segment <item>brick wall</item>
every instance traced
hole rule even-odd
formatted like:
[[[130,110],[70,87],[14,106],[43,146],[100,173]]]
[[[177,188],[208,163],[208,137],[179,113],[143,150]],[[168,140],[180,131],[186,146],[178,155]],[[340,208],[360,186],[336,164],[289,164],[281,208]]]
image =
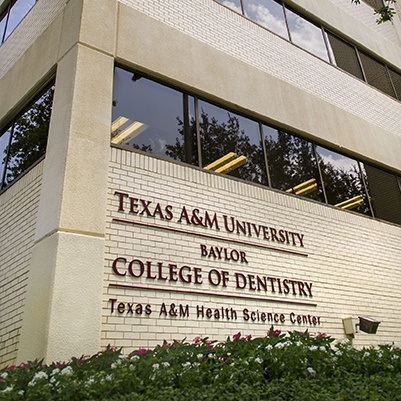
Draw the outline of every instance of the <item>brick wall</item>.
[[[33,245],[41,183],[43,163],[42,162],[17,181],[0,196],[0,316],[0,367],[13,364],[17,352],[25,297],[25,293],[31,257],[31,249]]]
[[[109,177],[102,343],[125,347],[126,352],[139,347],[153,346],[165,340],[192,338],[201,335],[222,339],[239,331],[256,336],[264,335],[271,325],[268,321],[246,321],[245,309],[284,316],[284,321],[273,324],[284,330],[308,330],[312,332],[326,332],[337,338],[344,337],[342,318],[364,316],[376,318],[382,322],[377,335],[357,334],[355,345],[401,341],[399,326],[401,312],[398,307],[401,298],[400,293],[401,228],[353,213],[265,188],[209,173],[193,168],[141,154],[113,148]],[[268,241],[260,237],[227,232],[223,223],[223,214],[239,220],[303,234],[303,248],[298,240],[281,243],[275,240]],[[146,278],[146,261],[152,261],[152,275],[157,273],[157,262],[163,262],[163,270],[170,263],[200,268],[203,280],[202,284]],[[296,283],[295,293],[280,294],[277,282],[274,290],[255,289],[250,280],[257,280],[255,276],[289,279]],[[197,207],[203,217],[206,210],[217,218],[220,228],[191,224],[184,218],[179,222],[184,205],[190,214]],[[202,253],[201,245],[231,249],[246,253],[246,262],[227,260]],[[141,201],[134,201],[136,213],[130,213],[128,198],[123,196],[123,211],[120,210],[120,197],[115,190],[150,203],[148,208],[153,216],[144,210]],[[138,259],[145,264],[145,273],[140,278],[129,276],[128,263],[134,259]],[[220,311],[221,307],[236,311],[236,316],[207,317],[206,308]],[[214,270],[225,271],[229,280],[226,286],[213,284],[208,280],[208,274],[217,283],[217,274]],[[118,257],[127,258],[127,264],[117,261],[117,271],[125,276],[119,276],[112,272],[112,264]],[[312,296],[299,290],[299,282],[312,284]],[[131,270],[139,276],[139,262],[134,262]],[[243,279],[238,273],[247,276],[247,286],[243,288]],[[143,308],[150,304],[151,313],[147,314]],[[165,211],[166,205],[170,205],[171,216]],[[162,211],[154,213],[158,202]],[[203,306],[204,315],[197,310]]]
[[[398,136],[401,122],[400,103],[367,84],[302,50],[218,3],[212,0],[195,1],[191,0],[164,0],[162,6],[158,0],[120,0],[120,2],[126,4],[215,48],[246,63],[321,99]],[[371,9],[364,4],[357,6],[348,4],[347,0],[342,0],[337,6],[356,13],[355,22],[359,21],[359,15],[363,15],[364,20],[373,19]],[[373,27],[367,27],[367,32],[379,35],[375,30],[393,29],[389,27],[383,28],[372,23]],[[387,35],[380,33],[380,40],[384,42]],[[338,29],[341,29],[341,20],[339,23]]]

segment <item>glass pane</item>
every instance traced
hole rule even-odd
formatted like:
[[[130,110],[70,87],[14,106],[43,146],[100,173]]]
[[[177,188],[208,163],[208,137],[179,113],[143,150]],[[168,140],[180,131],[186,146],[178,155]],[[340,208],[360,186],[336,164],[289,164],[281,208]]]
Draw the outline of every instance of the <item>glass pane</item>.
[[[7,8],[6,9],[0,16],[0,44],[3,42],[5,31],[7,19],[8,15]]]
[[[220,3],[242,14],[242,12],[240,0],[216,0]]]
[[[9,154],[9,158],[5,180],[5,184],[8,185],[31,166],[45,154],[49,127],[54,88],[53,86],[43,95],[26,111],[19,117],[15,120],[13,134]]]
[[[36,0],[18,0],[11,8],[8,22],[7,26],[6,39],[16,27],[35,4]]]
[[[395,94],[390,82],[388,73],[385,65],[381,63],[364,53],[359,52],[366,79],[369,84],[386,93],[395,98]]]
[[[379,8],[383,7],[383,1],[381,0],[362,0],[367,4],[371,6],[371,7],[375,9],[379,9]]]
[[[196,150],[195,123],[193,113],[191,120],[191,130],[184,129],[184,95],[180,92],[142,77],[138,74],[127,71],[116,67],[115,72],[112,116],[113,122],[111,130],[111,143],[123,145],[162,156],[190,163],[197,164],[196,155],[187,153],[191,149]]]
[[[396,93],[397,99],[401,100],[401,74],[390,69],[388,69],[390,76],[392,82]]]
[[[0,191],[2,187],[2,182],[4,174],[6,162],[7,162],[7,153],[11,131],[11,127],[6,130],[6,131],[1,133],[0,140]]]
[[[270,179],[272,187],[291,193],[317,200],[322,201],[323,199],[316,161],[311,143],[305,140],[268,126],[263,127],[264,132]]]
[[[261,25],[283,37],[289,40],[284,14],[283,5],[273,0],[244,0],[244,7],[245,15],[260,25]]]
[[[319,146],[316,149],[322,173],[326,193],[329,204],[337,206],[347,210],[351,210],[366,214],[370,214],[369,206],[364,188],[360,169],[357,161]]]
[[[342,69],[359,78],[363,80],[363,76],[354,46],[351,45],[338,38],[338,37],[330,33],[326,33],[328,38],[335,58],[336,65]]]
[[[329,61],[328,54],[323,35],[322,29],[308,21],[294,12],[288,9],[286,9],[287,20],[291,38],[291,42],[297,45],[324,60]]]
[[[203,101],[199,101],[200,127],[200,133],[202,148],[202,160],[204,168],[237,177],[246,180],[262,184],[267,184],[265,164],[258,123]]]
[[[401,224],[401,192],[399,183],[396,175],[384,171],[365,164],[365,168],[367,175],[367,180],[370,194],[375,216],[384,220],[392,222],[397,224]]]

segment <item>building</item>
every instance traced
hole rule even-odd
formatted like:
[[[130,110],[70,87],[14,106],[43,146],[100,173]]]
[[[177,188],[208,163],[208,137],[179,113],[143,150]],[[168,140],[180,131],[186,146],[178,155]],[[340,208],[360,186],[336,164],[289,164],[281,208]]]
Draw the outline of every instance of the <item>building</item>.
[[[0,362],[3,366],[42,356],[49,361],[94,353],[109,344],[129,350],[200,335],[221,339],[238,332],[262,337],[270,327],[328,333],[337,338],[352,337],[356,346],[401,341],[401,130],[401,22],[397,15],[394,21],[377,25],[373,1],[352,4],[350,0],[76,0],[0,0],[0,150],[2,154],[0,207]],[[376,334],[369,334],[354,326],[360,316],[380,323]]]

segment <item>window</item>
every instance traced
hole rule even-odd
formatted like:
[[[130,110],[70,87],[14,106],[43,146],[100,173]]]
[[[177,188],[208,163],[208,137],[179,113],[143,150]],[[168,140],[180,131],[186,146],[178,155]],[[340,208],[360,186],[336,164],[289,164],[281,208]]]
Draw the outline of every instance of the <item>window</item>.
[[[28,12],[29,12],[36,2],[36,0],[5,0],[5,6],[0,15],[0,44],[3,43],[14,30],[22,20]]]
[[[53,98],[54,86],[51,86],[38,98],[31,104],[7,126],[0,133],[0,150],[1,154],[0,179],[0,189],[4,189],[20,176],[45,155],[50,118]]]
[[[388,95],[401,100],[401,74],[391,69],[386,65],[359,50],[358,48],[310,21],[301,15],[287,8],[281,0],[215,0],[244,15],[251,20],[293,43],[312,54],[343,69],[356,77],[365,81]],[[365,1],[376,9],[384,6],[381,0]]]
[[[222,172],[245,180],[267,185],[266,171],[262,144],[260,134],[259,124],[254,121],[238,115],[203,101],[199,101],[200,116],[199,117],[199,131],[202,150],[202,164],[204,168]]]
[[[215,173],[227,175],[332,205],[338,208],[381,218],[401,225],[401,186],[400,177],[364,164],[355,159],[328,149],[291,133],[252,119],[199,98],[156,82],[139,74],[116,66],[115,70],[111,135],[111,143],[129,149],[135,149],[196,166]],[[6,150],[9,142],[21,124],[18,117],[12,127],[6,127],[0,139],[0,150]]]
[[[324,39],[322,28],[310,22],[296,13],[286,8],[286,13],[291,42],[297,45],[320,58],[326,61],[329,61],[327,49]]]
[[[294,194],[308,197],[312,199],[323,201],[322,193],[319,183],[320,182],[313,147],[311,143],[301,138],[295,136],[283,131],[267,126],[263,126],[264,132],[270,180],[272,187]]]
[[[383,7],[383,1],[381,0],[363,0],[364,2],[376,10],[377,9],[379,9]]]
[[[324,188],[328,203],[344,209],[357,211],[366,214],[371,214],[363,177],[362,176],[363,172],[361,169],[358,161],[317,145],[316,150],[318,156],[319,164],[322,174]]]
[[[244,6],[244,11],[246,16],[254,21],[258,24],[265,27],[270,30],[284,38],[288,40],[289,39],[287,27],[284,13],[284,9],[282,4],[274,0],[243,0]]]
[[[134,74],[120,68],[115,68],[114,95],[112,142],[155,154],[192,164],[197,161],[196,153],[196,140],[188,127],[188,121],[189,106],[185,107],[187,111],[184,119],[184,95],[180,92],[145,78],[138,74]],[[192,108],[192,121],[193,119],[193,105]],[[187,97],[186,103],[190,102]],[[185,121],[187,124],[184,128]]]
[[[372,198],[372,202],[375,215],[378,218],[398,224],[401,224],[401,193],[400,178],[393,174],[384,171],[375,167],[365,164],[365,168],[367,176],[367,182],[369,187],[369,191]]]
[[[363,69],[365,76],[367,82],[378,89],[388,94],[393,97],[395,97],[394,89],[390,81],[389,75],[387,71],[387,67],[373,58],[362,52],[359,52],[360,57],[362,64]]]
[[[336,36],[328,32],[327,31],[327,35],[335,60],[335,64],[342,69],[359,78],[363,80],[363,76],[357,54],[356,48],[352,45],[342,40]]]

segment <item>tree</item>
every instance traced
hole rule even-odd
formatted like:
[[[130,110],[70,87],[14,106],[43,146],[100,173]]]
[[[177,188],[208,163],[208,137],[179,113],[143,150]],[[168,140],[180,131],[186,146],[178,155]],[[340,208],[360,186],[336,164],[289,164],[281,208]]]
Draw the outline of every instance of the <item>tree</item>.
[[[37,101],[31,107],[15,120],[13,128],[12,139],[8,152],[8,159],[7,170],[5,180],[6,184],[10,183],[25,171],[44,155],[46,150],[54,88],[52,87]],[[3,161],[6,159],[7,154]]]
[[[395,2],[396,4],[396,0],[386,0],[383,5],[383,6],[374,9],[375,14],[378,15],[378,19],[375,21],[379,24],[380,24],[387,21],[391,21],[396,13],[394,8],[390,6],[392,6]],[[360,4],[360,0],[351,0],[351,2],[356,4]]]

